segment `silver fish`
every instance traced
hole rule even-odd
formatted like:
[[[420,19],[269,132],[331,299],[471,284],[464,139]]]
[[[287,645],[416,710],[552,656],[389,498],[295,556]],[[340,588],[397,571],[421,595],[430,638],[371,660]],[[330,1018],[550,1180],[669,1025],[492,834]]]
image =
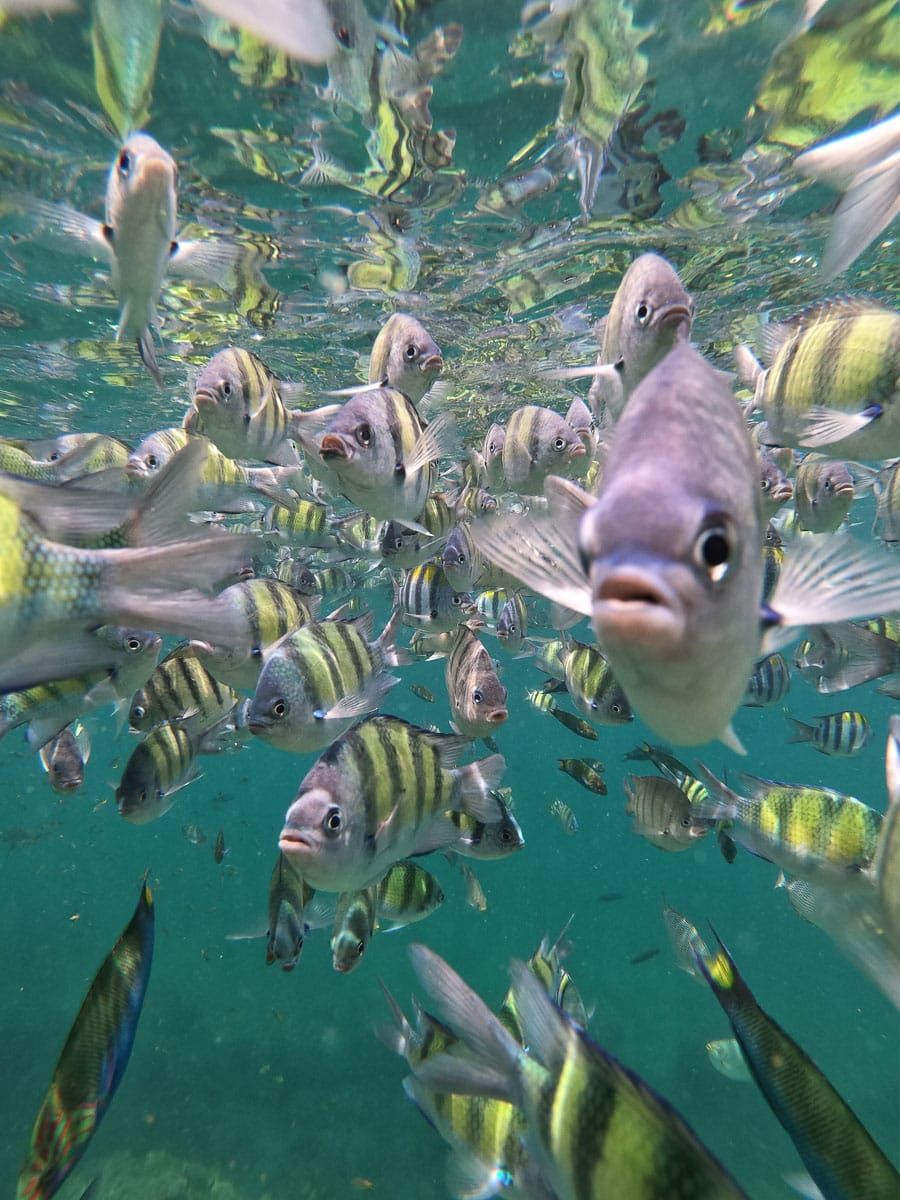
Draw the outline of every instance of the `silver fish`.
[[[85,727],[77,721],[64,729],[51,741],[45,744],[40,751],[40,761],[47,773],[52,788],[63,795],[80,788],[84,779],[84,767],[90,755],[91,745],[89,736]]]
[[[462,624],[458,629],[456,639],[447,660],[445,678],[453,725],[456,732],[472,738],[487,737],[509,717],[506,705],[507,690],[500,681],[488,651],[471,630]]]
[[[690,801],[683,791],[668,779],[656,776],[640,776],[628,775],[623,782],[627,798],[626,813],[634,815],[634,831],[640,834],[657,847],[669,851],[682,851],[688,849],[707,833],[711,823],[692,816]]]
[[[374,343],[369,365],[369,383],[386,384],[405,393],[417,405],[438,376],[443,366],[442,351],[422,324],[413,316],[403,313],[394,313],[381,329]]]

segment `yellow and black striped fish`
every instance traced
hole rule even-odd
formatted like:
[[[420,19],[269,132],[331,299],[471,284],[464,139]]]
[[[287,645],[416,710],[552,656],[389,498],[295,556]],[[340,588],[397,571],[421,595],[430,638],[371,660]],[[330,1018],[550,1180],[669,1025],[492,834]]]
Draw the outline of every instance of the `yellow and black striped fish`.
[[[129,710],[129,722],[133,729],[145,732],[161,722],[176,720],[192,729],[212,725],[233,708],[238,699],[237,694],[229,687],[217,681],[200,661],[195,647],[190,644],[181,644],[173,649],[157,666],[144,686],[134,692]]]
[[[868,720],[859,711],[843,711],[822,715],[812,724],[789,718],[793,730],[787,739],[788,743],[809,742],[823,754],[835,756],[852,756],[861,752],[869,742],[871,730]]]

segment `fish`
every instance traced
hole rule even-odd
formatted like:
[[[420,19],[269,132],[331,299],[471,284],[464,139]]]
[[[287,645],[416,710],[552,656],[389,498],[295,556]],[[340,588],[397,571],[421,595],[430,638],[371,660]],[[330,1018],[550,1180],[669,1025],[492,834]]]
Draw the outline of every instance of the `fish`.
[[[690,800],[678,786],[668,779],[654,776],[626,775],[624,781],[624,787],[627,798],[626,813],[634,815],[634,830],[658,848],[670,851],[684,851],[708,834],[709,822],[700,819],[694,814]]]
[[[223,830],[219,830],[215,840],[213,852],[214,860],[217,865],[221,864],[227,852],[225,845]]]
[[[876,497],[877,512],[875,525],[882,540],[889,543],[900,541],[900,460],[886,467],[878,473],[873,485]]]
[[[525,842],[521,828],[512,811],[510,789],[491,789],[491,794],[501,813],[499,819],[487,822],[480,821],[460,811],[451,811],[448,815],[460,833],[446,854],[454,853],[469,858],[484,861],[503,858],[524,848]]]
[[[637,387],[617,424],[598,497],[585,493],[569,480],[550,480],[547,512],[480,522],[479,549],[538,593],[590,617],[598,644],[636,713],[653,732],[676,746],[698,744],[718,738],[738,749],[730,719],[741,702],[755,660],[791,641],[798,626],[863,616],[893,608],[900,583],[900,567],[871,548],[836,535],[792,544],[772,596],[763,601],[763,536],[756,458],[744,419],[723,379],[686,343],[677,344]]]
[[[44,744],[40,751],[40,761],[48,776],[52,788],[59,793],[64,795],[76,790],[84,783],[84,768],[90,756],[91,746],[89,734],[80,721],[76,721],[71,725],[66,727],[50,741]]]
[[[434,462],[451,453],[457,442],[452,412],[448,408],[427,426],[412,402],[404,393],[390,387],[371,387],[352,396],[315,436],[298,435],[309,466],[333,490],[378,519],[400,521],[415,528],[436,478]]]
[[[484,913],[487,909],[487,900],[482,887],[473,869],[465,860],[460,860],[459,866],[465,882],[466,892],[466,902],[467,906]]]
[[[476,738],[490,736],[508,718],[507,690],[500,681],[488,651],[473,632],[464,625],[460,625],[446,662],[445,683],[454,731],[467,737]]]
[[[218,682],[200,661],[194,646],[189,643],[182,643],[174,648],[155,668],[145,684],[133,693],[128,712],[129,725],[136,731],[145,732],[161,722],[176,720],[190,728],[209,727],[233,709],[239,698],[231,688]]]
[[[417,684],[410,684],[410,691],[420,699],[427,703],[435,703],[435,697],[431,690],[423,685]]]
[[[900,1188],[900,1176],[840,1095],[797,1043],[761,1008],[714,930],[715,948],[704,957],[693,951],[697,966],[728,1017],[751,1073],[772,1111],[791,1138],[810,1175],[825,1196],[838,1200],[858,1200],[861,1196],[888,1197]]]
[[[377,639],[373,639],[373,613],[353,620],[310,621],[286,636],[268,651],[246,718],[251,734],[273,745],[298,753],[322,749],[348,730],[361,717],[376,710],[399,678],[388,674],[388,668],[407,662],[407,656],[393,645],[399,622],[399,614],[395,614]]]
[[[614,676],[608,661],[597,647],[584,644],[571,639],[565,645],[559,656],[565,671],[565,683],[570,696],[579,712],[596,724],[614,726],[633,721],[633,713],[624,691]]]
[[[900,648],[895,641],[874,629],[850,621],[818,626],[809,631],[809,636],[800,643],[794,657],[794,664],[800,673],[821,694],[830,694],[848,689],[877,678],[900,671]]]
[[[396,930],[423,919],[433,913],[444,902],[444,893],[437,879],[419,864],[411,861],[401,861],[393,865],[377,885],[376,926],[378,931]]]
[[[525,495],[540,494],[547,474],[568,476],[576,473],[581,465],[587,465],[585,448],[580,438],[559,414],[548,408],[535,405],[523,405],[513,412],[506,425],[501,457],[502,476],[509,488]]]
[[[758,452],[760,468],[760,481],[762,496],[763,515],[769,521],[782,507],[794,498],[794,485],[784,472],[781,465],[767,448],[761,447]]]
[[[873,866],[873,872],[882,915],[882,921],[886,929],[888,940],[895,954],[900,957],[900,848],[900,752],[900,716],[895,714],[890,719],[886,751],[885,769],[888,795],[888,809],[885,816]]]
[[[507,653],[517,657],[530,652],[530,644],[526,637],[528,626],[528,617],[524,598],[519,590],[508,594],[497,619],[495,631],[502,649]],[[504,589],[494,589],[499,592]]]
[[[268,925],[266,951],[266,965],[278,962],[283,971],[292,971],[298,962],[305,938],[304,909],[312,897],[313,891],[302,879],[286,856],[279,851],[270,879],[268,897]]]
[[[109,1107],[128,1065],[151,971],[154,937],[154,901],[145,876],[135,913],[96,973],[72,1026],[54,1070],[52,1081],[34,1125],[26,1160],[18,1176],[16,1200],[51,1200],[80,1160]]]
[[[300,62],[325,63],[337,53],[338,46],[329,8],[325,0],[262,0],[249,9],[241,0],[203,0],[204,7],[229,23],[245,29],[267,44],[273,46]]]
[[[900,159],[900,116],[894,114],[864,129],[824,143],[802,152],[794,158],[793,166],[800,174],[827,183],[841,192],[841,199],[831,219],[831,226],[819,269],[821,280],[829,281],[847,269],[879,233],[888,226],[900,210],[896,186],[896,174]]]
[[[440,546],[441,538],[432,536],[417,529],[409,529],[397,522],[391,521],[380,525],[383,531],[378,544],[378,549],[386,566],[392,569],[410,569],[421,565],[434,556]]]
[[[480,579],[486,566],[478,553],[471,531],[469,522],[460,522],[450,531],[441,554],[441,565],[448,581],[452,587],[461,592],[469,591]]]
[[[454,765],[469,740],[455,735],[436,734],[396,718],[382,715],[368,718],[332,743],[302,780],[296,798],[288,810],[279,845],[312,887],[326,891],[356,891],[378,880],[396,861],[452,845],[459,832],[447,813],[454,810],[486,822],[501,820],[504,811],[491,794],[505,767],[503,756],[496,754],[461,767]]]
[[[309,412],[287,408],[287,401],[300,399],[303,386],[280,380],[254,353],[229,346],[212,357],[196,379],[190,406],[183,422],[186,432],[207,436],[221,452],[231,458],[259,460],[286,466],[296,466],[299,461],[295,443],[301,435],[309,437],[323,427],[329,416],[338,411],[336,405]]]
[[[599,795],[606,795],[608,790],[605,782],[602,777],[603,765],[596,759],[563,758],[558,760],[559,769],[574,779],[583,787],[592,792]]]
[[[52,679],[47,682],[0,696],[0,738],[16,727],[26,725],[26,740],[32,748],[40,749],[76,719],[105,704],[112,704],[117,712],[121,711],[134,687],[145,681],[155,667],[162,644],[161,637],[147,631],[102,626],[93,632],[115,665],[70,678]]]
[[[795,516],[797,527],[815,533],[835,532],[847,518],[856,495],[853,477],[846,463],[817,454],[807,454],[797,466],[794,490]]]
[[[737,1198],[745,1194],[670,1106],[608,1054],[550,998],[524,962],[512,962],[512,988],[521,1021],[527,1052],[503,1027],[481,1000],[436,953],[417,943],[409,949],[414,968],[439,1017],[473,1056],[472,1060],[445,1053],[411,1065],[417,1082],[436,1091],[489,1096],[514,1103],[525,1115],[525,1146],[539,1167],[544,1187],[563,1200],[600,1200],[601,1196],[620,1195],[639,1200],[659,1195],[661,1174],[668,1194],[688,1194],[698,1197]],[[570,1136],[574,1128],[592,1128],[592,1138]],[[645,1173],[648,1153],[656,1165],[651,1176]],[[608,1121],[597,1124],[597,1112],[611,1113]],[[617,1136],[611,1131],[628,1129],[627,1135]]]
[[[216,737],[230,717],[206,728],[192,731],[179,721],[165,721],[151,729],[130,756],[115,794],[118,811],[123,818],[135,824],[145,824],[157,819],[170,809],[178,792],[197,777],[196,756],[202,753],[217,753],[221,747]]]
[[[710,1063],[717,1072],[727,1078],[740,1082],[751,1082],[753,1078],[740,1045],[735,1038],[720,1038],[707,1042],[706,1048]]]
[[[767,420],[769,439],[776,444],[809,447],[835,459],[878,460],[900,456],[900,410],[896,380],[900,369],[900,314],[880,302],[863,297],[832,298],[806,308],[788,321],[766,324],[763,335],[769,366],[765,371],[745,347],[740,353],[739,367],[755,388],[755,401]]]
[[[598,740],[599,734],[588,722],[581,718],[560,708],[552,694],[548,692],[529,691],[526,696],[532,704],[541,711],[547,712],[572,732],[588,740]]]
[[[683,914],[667,905],[664,899],[662,906],[663,920],[679,967],[699,982],[703,983],[703,976],[698,965],[700,959],[707,961],[712,957],[710,950],[694,925]]]
[[[673,266],[667,259],[654,253],[644,253],[635,258],[623,275],[607,315],[602,323],[602,339],[596,365],[592,368],[566,368],[547,371],[554,378],[593,377],[587,401],[593,414],[598,420],[618,420],[630,396],[648,373],[662,361],[677,342],[689,340],[694,313],[694,303]]]
[[[579,826],[577,819],[571,808],[561,800],[557,798],[551,802],[549,810],[552,815],[557,817],[564,830],[567,834],[572,835],[578,832]]]
[[[781,653],[773,653],[759,660],[755,665],[747,684],[742,704],[749,707],[764,707],[780,703],[785,697],[790,689],[790,665]]]
[[[826,878],[850,870],[864,870],[870,866],[875,856],[882,819],[881,814],[855,798],[826,788],[782,783],[738,772],[732,772],[734,790],[720,781],[701,763],[696,771],[709,790],[709,799],[698,802],[692,807],[698,818],[733,821],[728,831],[733,840],[755,854],[802,878]]]
[[[357,891],[341,893],[338,898],[331,943],[333,968],[343,974],[351,972],[359,963],[375,930],[376,911],[379,883],[375,883]]]
[[[842,711],[817,717],[812,725],[790,717],[792,732],[787,739],[788,743],[809,742],[823,754],[830,755],[850,756],[858,754],[869,742],[871,731],[869,723],[863,714],[856,711]]]
[[[640,952],[629,959],[629,965],[641,965],[646,962],[650,961],[660,953],[658,947],[652,947]]]
[[[92,5],[91,35],[94,61],[95,88],[104,110],[119,138],[125,140],[135,131],[143,129],[148,120],[163,22],[163,0],[136,0],[96,0]]]
[[[374,343],[369,363],[369,382],[401,391],[417,406],[442,371],[443,361],[441,349],[418,320],[410,314],[394,313],[382,327]]]
[[[455,591],[437,561],[433,560],[404,572],[401,582],[395,585],[394,604],[402,613],[402,623],[429,634],[444,633],[454,634],[459,624],[464,622],[469,623],[475,614],[475,604],[470,593]]]

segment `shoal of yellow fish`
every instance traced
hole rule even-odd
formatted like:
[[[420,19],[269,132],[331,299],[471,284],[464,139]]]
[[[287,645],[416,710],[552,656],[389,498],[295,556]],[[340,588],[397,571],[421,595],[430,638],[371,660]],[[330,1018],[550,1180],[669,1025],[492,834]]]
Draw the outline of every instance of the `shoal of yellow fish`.
[[[289,58],[325,65],[329,99],[359,118],[369,167],[342,168],[317,129],[304,183],[348,188],[374,205],[361,219],[370,260],[331,288],[409,293],[374,333],[362,380],[282,377],[260,335],[248,347],[224,343],[192,369],[180,424],[149,430],[136,447],[100,432],[81,442],[9,439],[0,444],[0,736],[20,726],[60,797],[82,787],[90,759],[92,713],[111,703],[140,737],[114,786],[118,815],[136,826],[165,818],[207,755],[278,748],[295,797],[285,813],[268,893],[265,961],[292,972],[310,930],[329,927],[332,969],[343,976],[357,970],[377,933],[427,919],[445,902],[443,887],[422,862],[443,855],[460,867],[469,906],[483,913],[488,903],[469,860],[501,861],[525,845],[518,818],[590,837],[589,808],[615,786],[600,762],[524,747],[583,786],[577,817],[563,798],[521,815],[501,785],[507,761],[492,741],[527,695],[506,683],[496,648],[532,674],[527,699],[581,737],[639,718],[654,737],[689,748],[717,740],[741,753],[742,708],[784,705],[794,669],[826,693],[876,679],[896,699],[900,672],[900,561],[888,548],[900,529],[900,314],[880,297],[823,295],[733,348],[744,392],[689,339],[702,310],[668,258],[648,249],[625,263],[605,317],[567,363],[534,357],[526,382],[589,379],[585,397],[527,402],[476,430],[456,407],[453,346],[413,292],[421,266],[414,225],[390,207],[406,189],[452,189],[455,134],[433,129],[429,105],[437,78],[464,46],[461,26],[436,29],[415,44],[356,0],[260,0],[251,11],[228,0],[203,0],[214,17]],[[414,947],[413,964],[437,1017],[419,1008],[415,1030],[391,1000],[396,1027],[382,1036],[411,1066],[406,1090],[460,1157],[455,1194],[488,1198],[510,1185],[544,1200],[743,1196],[741,1188],[674,1110],[595,1043],[557,942],[513,969],[513,989],[498,1019],[432,950]],[[660,775],[620,775],[633,830],[618,812],[619,836],[640,835],[662,850],[691,850],[712,831],[729,863],[740,847],[776,866],[793,909],[815,925],[900,1009],[900,729],[894,717],[887,746],[888,813],[825,786],[685,766],[661,745],[636,750]],[[14,194],[35,238],[52,238],[105,263],[118,312],[115,340],[130,342],[158,387],[183,373],[163,299],[175,276],[235,294],[239,271],[259,271],[257,251],[212,229],[180,236],[177,158],[148,133],[166,6],[94,0],[91,29],[97,96],[119,143],[108,169],[103,220],[29,192]],[[478,199],[478,211],[505,217],[573,175],[582,222],[591,222],[606,165],[645,89],[648,63],[629,3],[526,4],[517,47],[537,51],[563,86],[558,117],[510,161],[521,173]],[[841,273],[896,216],[897,117],[886,116],[868,129],[803,150],[794,169],[842,192],[821,265],[825,279]],[[757,1008],[723,945],[712,951],[686,919],[666,906],[664,918],[682,967],[714,988],[738,1035],[706,1046],[717,1071],[759,1084],[806,1161],[819,1155],[819,1131],[755,1062]],[[447,730],[380,711],[415,657],[446,660],[443,693]],[[864,753],[873,734],[866,712],[847,705],[777,735],[838,757]],[[761,94],[772,98],[788,51],[822,45],[813,4]],[[847,528],[867,491],[875,496],[880,545]],[[851,1126],[879,1179],[893,1179],[891,1165]],[[778,1029],[797,1072],[812,1064]],[[377,637],[370,602],[392,608]],[[733,4],[706,31],[744,19]],[[16,0],[9,16],[55,7]],[[219,830],[213,862],[224,862],[227,833]],[[207,836],[191,822],[183,835],[199,846]],[[433,692],[415,681],[408,690],[431,704]],[[831,1195],[850,1198],[842,1169]],[[213,41],[213,17],[193,15]],[[52,1183],[28,1194],[50,1200]]]

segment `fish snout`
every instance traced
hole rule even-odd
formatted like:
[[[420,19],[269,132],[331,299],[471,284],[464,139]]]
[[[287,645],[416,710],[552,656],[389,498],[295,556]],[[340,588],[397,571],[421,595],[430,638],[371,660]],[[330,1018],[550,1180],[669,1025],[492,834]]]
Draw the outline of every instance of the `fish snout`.
[[[594,562],[590,574],[593,602],[592,619],[595,633],[600,643],[618,640],[649,645],[663,651],[674,651],[685,636],[686,619],[679,597],[660,577],[657,572],[637,565],[615,565],[605,568]]]
[[[352,457],[352,449],[348,441],[339,434],[327,433],[322,438],[319,448],[320,456],[326,460],[338,458],[348,460]]]
[[[498,725],[504,723],[508,718],[508,710],[504,707],[498,707],[486,714],[486,720],[491,724]]]
[[[423,357],[419,364],[420,368],[423,372],[440,372],[443,367],[443,360],[441,352],[436,352]]]

